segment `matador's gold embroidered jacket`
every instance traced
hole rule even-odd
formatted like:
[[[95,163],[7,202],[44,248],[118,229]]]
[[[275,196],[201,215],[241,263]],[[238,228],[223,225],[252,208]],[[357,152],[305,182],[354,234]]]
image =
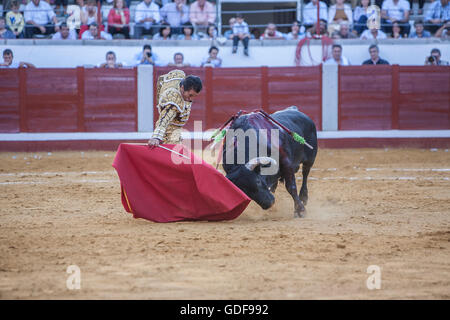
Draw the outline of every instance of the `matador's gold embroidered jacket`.
[[[189,119],[192,103],[184,100],[180,91],[180,83],[185,77],[185,73],[180,70],[172,70],[167,74],[160,76],[157,83],[157,99],[158,103],[157,107],[160,116],[155,125],[155,129],[152,138],[158,138],[162,143],[177,144],[181,143],[181,134],[180,129]]]

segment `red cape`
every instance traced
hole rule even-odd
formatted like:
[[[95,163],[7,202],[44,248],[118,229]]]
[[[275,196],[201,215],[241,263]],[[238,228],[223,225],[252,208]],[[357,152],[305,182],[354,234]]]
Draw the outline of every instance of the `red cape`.
[[[244,193],[212,166],[197,157],[185,148],[181,151],[181,145],[162,145],[170,149],[177,147],[178,152],[188,156],[190,161],[161,148],[156,147],[151,149],[146,145],[120,144],[114,160],[113,165],[119,176],[121,184],[122,203],[126,211],[132,213],[135,218],[142,218],[156,222],[170,222],[186,220],[205,220],[214,221],[236,219],[245,209],[251,200]],[[172,159],[179,161],[177,165]]]

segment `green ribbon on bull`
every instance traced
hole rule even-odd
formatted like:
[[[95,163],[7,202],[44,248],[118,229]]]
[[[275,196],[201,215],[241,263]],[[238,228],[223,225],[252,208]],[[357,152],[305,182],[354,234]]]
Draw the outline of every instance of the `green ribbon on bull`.
[[[291,135],[295,141],[301,144],[303,144],[307,146],[311,149],[313,149],[313,147],[306,142],[306,141],[303,137],[298,134],[294,132],[291,132]]]
[[[215,143],[218,143],[225,137],[226,133],[226,129],[224,129],[220,131],[218,130],[212,135],[211,139],[214,139]]]

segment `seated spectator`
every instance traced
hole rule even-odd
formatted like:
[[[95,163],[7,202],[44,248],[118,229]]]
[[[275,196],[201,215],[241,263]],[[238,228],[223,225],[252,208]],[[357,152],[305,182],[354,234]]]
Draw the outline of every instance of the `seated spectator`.
[[[127,39],[129,39],[129,30],[130,14],[129,9],[125,7],[124,0],[114,0],[113,8],[110,9],[108,16],[108,31],[112,36],[119,34],[123,36]]]
[[[184,63],[184,57],[182,53],[178,52],[174,54],[174,60],[173,64],[172,62],[167,65],[170,67],[176,67],[180,68],[185,67],[190,67],[190,64],[188,63]]]
[[[369,48],[370,59],[367,60],[362,63],[364,65],[378,65],[380,64],[389,65],[389,62],[380,58],[379,55],[379,50],[378,46],[373,44]]]
[[[195,33],[205,33],[207,28],[209,24],[214,24],[216,19],[216,12],[215,5],[205,0],[197,0],[190,5],[190,11],[189,15],[190,21],[193,25],[195,29]]]
[[[213,24],[210,24],[206,30],[206,32],[201,39],[204,40],[215,40],[218,36],[218,31],[217,27]]]
[[[316,23],[317,19],[317,1],[319,0],[313,0],[304,6],[303,11],[303,24],[306,29],[310,28]],[[328,10],[327,4],[324,2],[320,1],[319,4],[319,19],[322,20],[327,20],[328,16],[327,12]]]
[[[48,35],[52,34],[56,31],[59,31],[58,22],[55,14],[52,8],[46,1],[42,0],[32,0],[25,6],[24,15],[24,19],[26,23],[25,28],[25,35],[27,38],[31,38],[35,35]]]
[[[230,29],[224,32],[224,37],[227,39],[233,39],[233,27],[236,22],[236,18],[233,17],[229,19],[229,27]]]
[[[392,26],[392,32],[390,36],[390,37],[394,39],[398,39],[402,38],[401,32],[401,28],[399,23],[398,22],[394,22]]]
[[[427,31],[434,32],[447,21],[450,20],[450,4],[449,0],[435,0],[430,6],[425,14],[425,20],[424,18],[426,24],[433,24],[428,26],[427,27]]]
[[[136,65],[144,64],[151,65],[159,65],[159,59],[157,55],[152,51],[152,48],[150,44],[147,44],[143,46],[143,50],[137,54],[136,55],[134,60]]]
[[[137,5],[135,15],[135,25],[134,30],[136,39],[141,39],[142,35],[147,34],[151,36],[155,35],[160,29],[155,25],[159,24],[161,20],[159,7],[154,1],[150,0],[144,0]]]
[[[30,68],[34,68],[36,67],[32,64],[27,62],[21,62],[17,63],[13,62],[13,54],[12,50],[8,49],[5,49],[3,52],[3,58],[4,62],[2,63],[0,63],[0,68],[17,68],[21,67]]]
[[[58,33],[57,31],[52,37],[52,40],[76,40],[77,37],[75,29],[70,30],[66,23],[65,22],[60,25],[60,29]]]
[[[14,33],[10,30],[6,29],[6,21],[4,17],[2,16],[0,16],[0,39],[15,39],[16,37]]]
[[[347,21],[351,26],[353,23],[353,17],[352,10],[350,5],[344,3],[345,0],[336,0],[336,4],[335,4],[331,6],[330,7],[328,11],[328,25],[333,24],[339,25],[338,24],[343,21]]]
[[[328,36],[328,32],[327,21],[322,19],[320,19],[319,24],[319,36],[317,33],[317,23],[316,23],[306,31],[306,36],[309,37],[324,36]]]
[[[94,22],[89,25],[89,29],[82,33],[81,39],[86,40],[93,40],[97,39],[106,40],[111,40],[113,39],[112,35],[104,31],[100,31],[100,33],[99,34],[99,29],[97,23]]]
[[[423,21],[422,20],[418,20],[414,22],[414,26],[415,30],[410,33],[409,38],[430,38],[431,36],[430,32],[429,32],[425,30],[424,29]]]
[[[242,41],[244,48],[244,53],[247,57],[248,55],[248,48],[250,37],[250,35],[248,25],[244,20],[243,16],[239,13],[236,17],[236,20],[233,26],[233,45],[232,52],[233,54],[237,52],[239,41]]]
[[[342,46],[338,44],[333,44],[332,49],[332,58],[331,58],[324,62],[324,64],[329,65],[341,65],[346,66],[350,65],[350,63],[348,59],[344,56],[342,54]]]
[[[193,23],[187,22],[183,24],[182,34],[179,35],[177,39],[180,40],[197,40],[200,38],[195,34],[194,33],[194,28],[192,24]]]
[[[402,36],[409,34],[410,28],[409,21],[410,9],[410,5],[408,1],[404,0],[384,0],[383,5],[382,3],[381,18],[382,30],[387,33],[392,32],[392,25],[394,22],[398,22],[402,30],[401,32]]]
[[[353,22],[354,20],[354,30],[358,33],[356,34],[361,35],[363,31],[367,29],[368,11],[367,13],[370,2],[370,0],[359,0],[359,6],[356,7],[354,11]]]
[[[55,10],[58,15],[62,16],[66,14],[67,9],[68,5],[68,0],[55,0],[54,2],[55,6]],[[62,11],[61,9],[61,5],[63,6]]]
[[[450,20],[446,22],[442,27],[438,29],[435,35],[435,37],[440,38],[443,40],[450,40]]]
[[[260,38],[262,40],[271,40],[284,39],[283,34],[277,30],[277,28],[275,24],[273,23],[269,23],[264,33]]]
[[[117,63],[116,60],[116,56],[114,52],[112,51],[108,51],[106,54],[106,62],[103,63],[98,67],[103,68],[119,68],[123,67],[123,64],[121,63]]]
[[[93,23],[99,24],[97,10],[97,5],[96,0],[87,0],[87,4],[81,8],[81,21],[83,25],[87,25],[89,26]]]
[[[339,31],[336,31],[332,34],[332,38],[335,39],[354,39],[358,37],[352,32],[350,32],[350,30],[349,25],[347,21],[342,21],[339,25]]]
[[[437,65],[435,66],[442,65],[449,65],[449,62],[447,61],[441,60],[441,53],[439,49],[435,48],[434,47],[431,51],[431,52],[430,56],[427,57],[425,61],[425,65]]]
[[[293,22],[291,26],[291,32],[288,33],[285,38],[288,40],[300,40],[304,38],[305,36],[305,32],[300,31],[303,29],[304,31],[304,28],[299,21],[298,22],[297,20]]]
[[[370,40],[375,39],[377,40],[382,39],[386,39],[387,37],[387,36],[383,31],[376,29],[367,29],[361,34],[360,39],[363,40]]]
[[[182,24],[183,24],[189,21],[189,7],[185,4],[183,0],[176,0],[173,2],[167,3],[161,8],[160,12],[161,20],[165,21],[170,24],[173,35],[178,34],[177,35],[182,33]]]
[[[209,55],[203,59],[202,64],[201,62],[201,67],[209,66],[216,67],[221,67],[222,63],[222,59],[218,57],[218,54],[219,50],[217,47],[213,46],[209,48]]]
[[[25,24],[23,15],[19,12],[19,9],[20,5],[18,0],[13,0],[11,3],[11,11],[9,11],[6,15],[6,23],[8,27],[14,34],[16,38],[21,38],[25,37],[23,32]]]
[[[165,22],[163,24],[162,22],[159,32],[153,36],[153,40],[172,40],[171,25]]]

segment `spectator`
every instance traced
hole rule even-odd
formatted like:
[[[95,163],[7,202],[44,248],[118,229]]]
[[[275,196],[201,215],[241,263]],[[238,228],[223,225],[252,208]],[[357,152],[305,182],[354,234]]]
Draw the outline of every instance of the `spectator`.
[[[100,68],[119,68],[123,67],[123,64],[121,63],[117,63],[116,60],[116,56],[114,52],[112,51],[108,51],[106,54],[106,62],[102,63],[100,66]]]
[[[215,5],[205,0],[197,0],[191,4],[189,18],[190,16],[190,21],[193,25],[195,29],[196,33],[205,33],[207,28],[209,24],[214,24],[216,19],[216,14]]]
[[[213,24],[210,24],[206,30],[206,34],[200,39],[211,40],[215,40],[218,36],[218,31],[217,27]]]
[[[89,29],[82,33],[81,39],[86,40],[93,40],[98,39],[107,40],[111,40],[113,39],[112,35],[104,31],[100,31],[100,35],[99,33],[99,29],[97,23],[94,22],[89,25]]]
[[[233,17],[229,19],[229,27],[230,29],[224,32],[224,37],[227,39],[233,39],[233,27],[236,22],[236,18]]]
[[[351,26],[353,23],[353,17],[352,10],[350,5],[344,3],[345,0],[336,0],[336,4],[335,4],[331,6],[330,7],[328,11],[328,23],[329,25],[333,23],[338,24],[342,21],[347,21]]]
[[[390,37],[394,39],[398,39],[402,38],[400,25],[399,24],[398,22],[394,22],[392,26],[392,32],[390,36]]]
[[[125,7],[124,0],[114,0],[113,4],[113,8],[110,9],[108,16],[108,32],[112,35],[120,34],[129,40],[129,28],[130,14],[129,9]]]
[[[77,37],[75,29],[70,30],[66,23],[65,22],[60,25],[60,29],[58,33],[57,31],[52,37],[52,40],[76,40],[76,36]]]
[[[265,30],[264,34],[259,38],[262,40],[269,40],[284,39],[283,35],[281,32],[277,31],[277,28],[275,24],[273,23],[269,23]]]
[[[197,40],[200,38],[195,34],[194,33],[194,28],[191,22],[185,22],[187,23],[183,24],[183,32],[182,34],[178,36],[178,40]]]
[[[38,0],[32,0],[25,6],[24,15],[24,19],[26,23],[25,28],[25,34],[27,38],[32,38],[35,34],[44,35],[48,35],[52,34],[56,31],[59,31],[56,16],[52,8],[46,1]]]
[[[338,44],[333,44],[332,49],[332,58],[331,58],[324,62],[324,64],[329,65],[341,65],[346,66],[350,65],[350,63],[348,59],[344,56],[342,54],[342,46]]]
[[[87,0],[87,4],[81,8],[81,21],[83,25],[89,25],[89,26],[93,23],[97,24],[101,22],[99,20],[98,22],[97,5],[96,0]]]
[[[425,30],[424,29],[423,21],[421,20],[417,20],[414,22],[414,26],[415,30],[410,33],[409,38],[430,38],[431,36],[430,32],[429,32]]]
[[[443,40],[450,40],[450,20],[446,22],[442,27],[438,29],[435,35],[435,37],[441,38]]]
[[[380,64],[389,65],[389,62],[380,58],[379,55],[379,50],[378,46],[373,44],[369,48],[370,59],[367,60],[362,63],[364,65],[378,65]]]
[[[353,22],[354,20],[354,30],[358,33],[356,34],[361,35],[363,31],[367,29],[368,11],[370,0],[359,0],[359,6],[356,7],[354,11]]]
[[[319,28],[320,36],[326,36],[328,35],[327,28],[327,21],[322,19],[320,19],[319,24]],[[306,33],[307,37],[312,37],[317,36],[317,24],[316,22],[313,26],[308,29]]]
[[[430,32],[434,32],[442,25],[447,21],[450,20],[450,5],[449,0],[435,0],[430,6],[427,11],[425,15],[425,23],[430,24],[434,24],[426,27]]]
[[[9,11],[6,15],[6,23],[8,27],[14,34],[16,38],[23,38],[24,36],[23,29],[24,31],[24,26],[25,24],[23,15],[19,12],[19,9],[20,5],[18,0],[13,0],[11,3],[11,11]]]
[[[386,39],[387,37],[387,36],[383,31],[376,29],[367,29],[361,34],[360,39],[363,40],[370,40],[374,39],[377,40],[382,39]]]
[[[135,58],[135,64],[138,65],[142,64],[151,65],[159,65],[158,61],[159,61],[158,57],[152,50],[151,44],[147,44],[143,46],[143,50],[136,55]]]
[[[140,39],[143,34],[148,34],[152,36],[158,32],[159,28],[154,26],[160,23],[161,19],[160,15],[159,6],[151,0],[144,0],[137,5],[135,15],[135,25],[134,29],[135,33],[135,38]]]
[[[14,33],[10,30],[6,29],[6,21],[4,17],[0,15],[0,39],[15,39],[16,37]]]
[[[170,24],[173,34],[182,34],[182,24],[183,24],[189,21],[189,7],[185,4],[183,0],[176,0],[173,2],[167,3],[162,7],[160,11],[161,19],[166,22]]]
[[[153,40],[169,40],[172,38],[171,27],[167,22],[163,22],[165,23],[162,23],[158,33],[153,36]]]
[[[209,66],[216,67],[221,67],[222,63],[222,59],[218,57],[218,54],[219,50],[217,47],[213,46],[209,48],[209,55],[203,59],[202,64],[201,62],[201,67]]]
[[[56,0],[54,1],[55,5],[55,10],[58,14],[62,16],[66,14],[68,4],[68,0]],[[61,10],[61,5],[63,6],[63,10]]]
[[[0,63],[0,68],[16,68],[23,67],[30,68],[34,68],[36,67],[32,64],[27,62],[21,62],[17,63],[13,62],[13,54],[12,50],[8,49],[5,49],[3,52],[3,58],[4,62],[2,63]]]
[[[385,32],[392,32],[392,25],[394,22],[398,22],[402,30],[402,35],[408,35],[410,30],[409,19],[410,9],[410,5],[408,1],[404,0],[384,0],[382,5],[381,16],[382,30]]]
[[[290,32],[286,35],[286,39],[289,40],[300,40],[304,38],[305,36],[305,32],[300,31],[303,29],[304,31],[304,28],[299,21],[298,22],[297,20],[293,22],[291,26],[291,32]]]
[[[449,65],[449,62],[447,61],[441,60],[441,53],[439,49],[435,48],[434,47],[431,51],[431,52],[430,56],[427,57],[425,61],[425,65],[437,65],[435,66],[444,65]]]
[[[167,65],[170,67],[176,67],[180,68],[185,67],[190,67],[190,64],[188,63],[184,63],[184,57],[182,53],[178,52],[174,54],[174,60],[173,64],[172,62]]]
[[[310,28],[316,23],[317,19],[317,1],[319,0],[313,0],[311,1],[305,5],[303,11],[303,22],[304,26],[306,29]],[[319,8],[319,19],[322,20],[327,20],[327,14],[328,8],[326,3],[321,1],[319,3],[320,10]]]
[[[232,52],[233,54],[237,52],[239,41],[242,41],[244,48],[244,53],[247,57],[248,55],[248,48],[250,37],[250,35],[248,25],[244,20],[243,16],[241,14],[237,14],[235,24],[234,22],[233,29],[233,45]]]
[[[332,36],[333,39],[354,39],[358,37],[352,32],[350,32],[350,30],[349,25],[347,21],[341,21],[339,25],[339,31],[335,31]]]

